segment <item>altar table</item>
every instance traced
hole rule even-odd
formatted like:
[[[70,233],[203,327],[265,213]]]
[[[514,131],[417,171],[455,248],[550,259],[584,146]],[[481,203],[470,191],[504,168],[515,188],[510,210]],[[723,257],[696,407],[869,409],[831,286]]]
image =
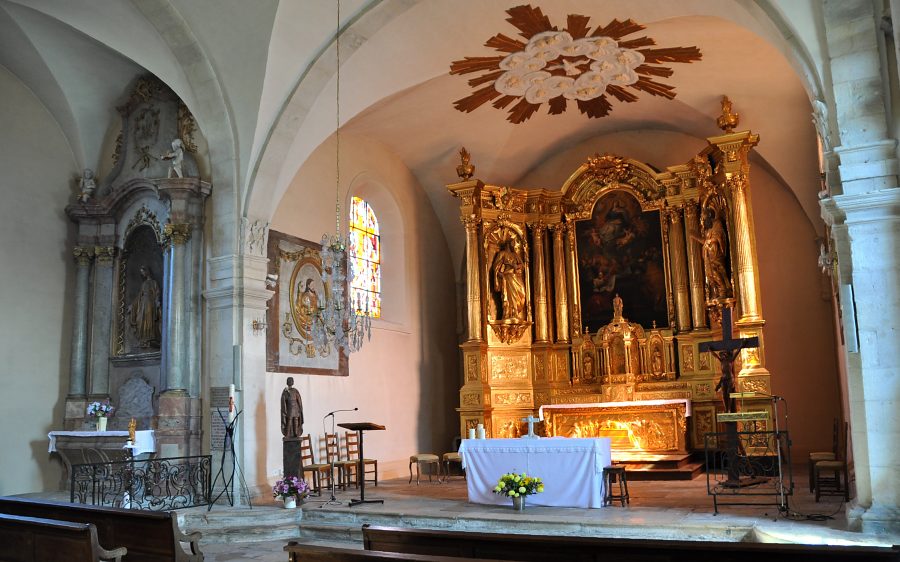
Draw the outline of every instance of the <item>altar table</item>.
[[[142,430],[135,433],[135,442],[132,447],[128,447],[130,454],[126,450],[126,445],[129,435],[129,431],[52,431],[48,433],[49,443],[48,450],[59,454],[64,466],[64,471],[60,485],[60,489],[67,489],[74,464],[123,461],[129,456],[137,457],[141,455],[156,452],[155,430]]]
[[[595,508],[602,507],[604,494],[602,472],[611,463],[610,438],[577,439],[567,438],[544,438],[540,439],[501,439],[463,440],[459,449],[467,477],[468,497],[470,502],[484,504],[511,505],[511,499],[491,493],[502,475],[509,472],[522,473],[541,478],[544,484],[544,492],[529,496],[525,504],[541,506]]]

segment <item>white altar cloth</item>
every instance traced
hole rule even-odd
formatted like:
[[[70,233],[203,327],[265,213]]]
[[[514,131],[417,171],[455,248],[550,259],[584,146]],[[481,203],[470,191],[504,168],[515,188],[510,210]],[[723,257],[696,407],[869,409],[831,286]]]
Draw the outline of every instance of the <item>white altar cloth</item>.
[[[128,431],[52,431],[48,433],[49,441],[49,452],[56,452],[56,441],[57,437],[80,437],[87,438],[110,437],[124,437],[123,444],[126,442],[129,434]],[[143,454],[156,452],[155,430],[142,430],[135,432],[135,442],[133,447],[130,447],[134,456]]]
[[[555,410],[560,409],[595,407],[625,407],[639,405],[644,405],[649,406],[681,403],[685,404],[685,417],[691,417],[691,400],[679,398],[677,399],[640,400],[630,401],[592,403],[572,404],[550,404],[540,407],[539,412],[539,418],[544,421],[544,408],[549,407]]]
[[[540,439],[503,439],[463,440],[459,449],[466,472],[469,502],[485,504],[512,505],[510,499],[491,492],[502,475],[509,472],[522,473],[541,478],[544,483],[544,492],[528,496],[526,504],[542,506],[602,508],[604,493],[602,475],[603,468],[611,464],[611,440],[607,438],[544,438]]]

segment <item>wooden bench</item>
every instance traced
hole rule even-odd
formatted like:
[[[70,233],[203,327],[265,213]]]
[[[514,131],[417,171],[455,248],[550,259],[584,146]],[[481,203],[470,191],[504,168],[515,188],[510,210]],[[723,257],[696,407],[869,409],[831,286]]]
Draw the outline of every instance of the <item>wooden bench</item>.
[[[170,511],[154,512],[59,502],[19,497],[0,497],[0,513],[81,523],[90,523],[94,525],[101,545],[125,546],[128,551],[127,561],[132,562],[199,562],[204,560],[198,544],[201,533],[183,534],[178,527],[176,514]],[[189,554],[181,543],[188,543]]]
[[[78,523],[4,514],[0,514],[0,559],[4,562],[44,562],[52,560],[65,560],[69,562],[86,562],[109,561],[119,562],[128,551],[124,548],[107,550],[99,546],[96,527],[92,524]]]
[[[499,562],[499,560],[491,560],[470,558],[424,555],[362,550],[303,544],[291,542],[283,548],[289,555],[289,562],[361,562],[384,561],[390,562],[397,561],[446,562]]]
[[[520,534],[502,534],[381,527],[364,525],[362,529],[365,550],[413,554],[468,557],[478,559],[487,558],[524,561],[606,561],[613,560],[626,562],[634,560],[660,562],[689,560],[693,562],[828,562],[833,561],[900,562],[900,548],[828,546],[768,543],[680,541],[558,536],[540,536]]]

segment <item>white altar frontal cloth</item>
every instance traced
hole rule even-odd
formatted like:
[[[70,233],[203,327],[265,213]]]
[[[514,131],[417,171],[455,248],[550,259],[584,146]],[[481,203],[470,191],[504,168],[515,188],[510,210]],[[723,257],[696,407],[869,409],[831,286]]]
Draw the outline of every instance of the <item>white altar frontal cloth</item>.
[[[511,499],[491,492],[503,474],[513,472],[541,478],[544,484],[544,492],[526,497],[526,504],[540,506],[602,508],[604,494],[602,472],[611,462],[611,440],[607,438],[546,438],[542,439],[503,439],[463,440],[459,449],[466,472],[469,502],[484,504],[511,505]]]
[[[129,435],[128,431],[52,431],[48,433],[49,441],[49,452],[56,452],[56,441],[57,437],[93,438],[104,437],[123,437],[123,445],[127,440]],[[141,430],[135,432],[135,442],[132,447],[128,447],[134,456],[143,454],[156,452],[155,430]]]

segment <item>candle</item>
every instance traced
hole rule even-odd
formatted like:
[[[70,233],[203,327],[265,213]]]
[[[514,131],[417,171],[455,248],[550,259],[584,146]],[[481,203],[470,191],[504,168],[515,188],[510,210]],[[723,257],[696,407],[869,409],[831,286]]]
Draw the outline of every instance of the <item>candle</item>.
[[[483,424],[478,424],[477,429],[477,439],[485,439],[485,430]]]
[[[235,418],[236,413],[235,402],[235,385],[230,383],[229,388],[229,396],[228,415],[228,419],[229,423],[233,422]]]
[[[230,384],[229,387],[229,398],[233,398],[235,395],[235,386],[234,384]]]
[[[476,432],[475,428],[469,428],[468,431],[468,439],[475,439],[476,433]]]

